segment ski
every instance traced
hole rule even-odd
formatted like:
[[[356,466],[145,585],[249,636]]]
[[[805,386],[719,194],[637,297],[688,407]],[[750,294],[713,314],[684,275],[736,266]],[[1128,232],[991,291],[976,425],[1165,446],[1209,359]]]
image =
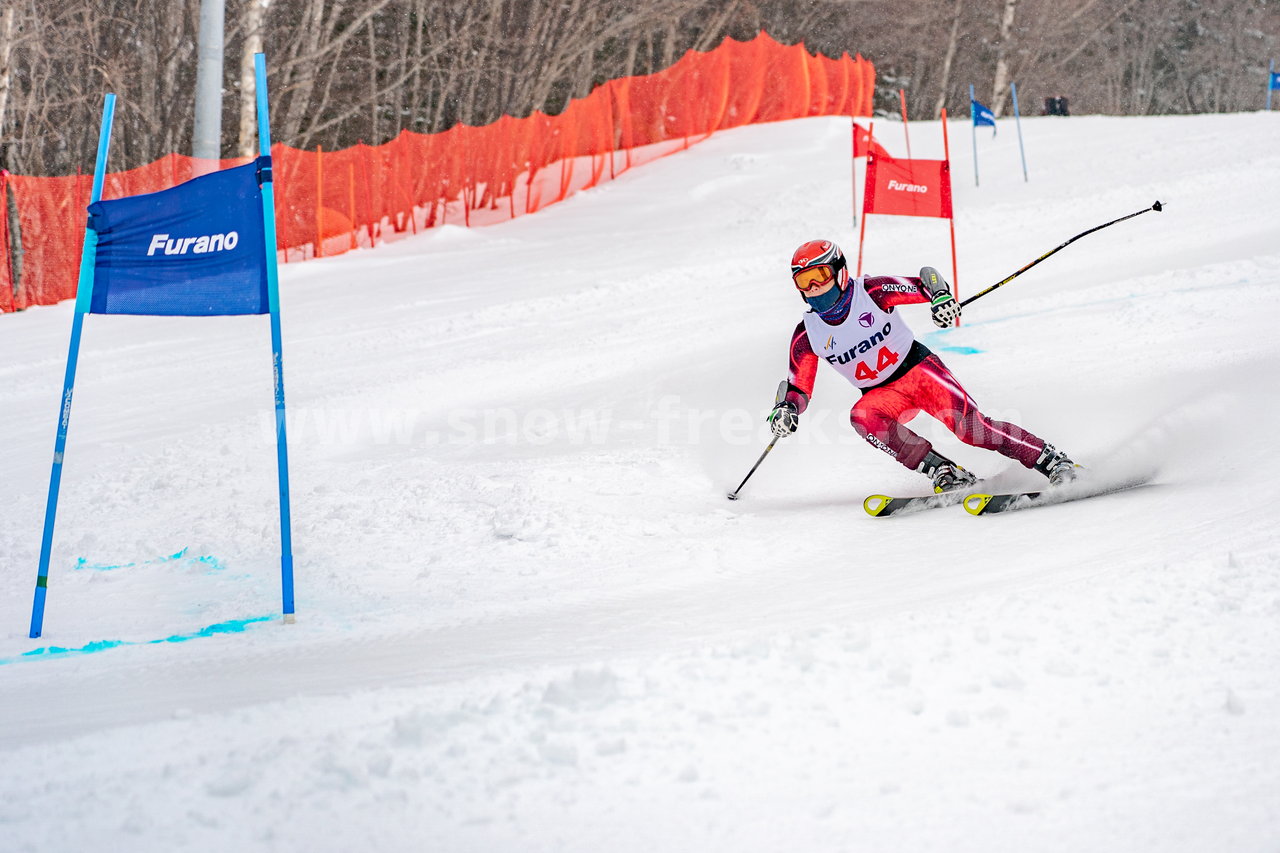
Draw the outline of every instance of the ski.
[[[969,493],[963,499],[962,504],[967,512],[975,516],[986,515],[1074,501],[1081,499],[1111,494],[1144,485],[1151,477],[1143,478],[1115,483],[1092,483],[1079,481],[1061,486],[1032,491],[990,494],[986,493]]]
[[[998,513],[1010,510],[1026,508],[1043,503],[1040,499],[1044,492],[1033,491],[1029,492],[994,494],[975,493],[967,495],[962,502],[966,511],[975,516]]]
[[[876,494],[864,499],[863,508],[871,517],[888,517],[955,505],[965,499],[966,493],[963,489],[946,493],[923,496],[898,497]]]

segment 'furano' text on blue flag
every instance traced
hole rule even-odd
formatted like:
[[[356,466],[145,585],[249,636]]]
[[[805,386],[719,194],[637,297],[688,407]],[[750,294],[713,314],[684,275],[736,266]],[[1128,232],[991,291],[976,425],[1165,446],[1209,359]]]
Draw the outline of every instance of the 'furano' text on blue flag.
[[[164,191],[93,203],[89,206],[90,226],[98,235],[91,306],[91,313],[181,316],[261,314],[269,312],[262,199],[260,186],[261,170],[270,166],[267,157],[250,164],[201,176]]]
[[[996,126],[996,121],[994,115],[990,109],[979,102],[975,100],[971,100],[971,110],[974,126]]]

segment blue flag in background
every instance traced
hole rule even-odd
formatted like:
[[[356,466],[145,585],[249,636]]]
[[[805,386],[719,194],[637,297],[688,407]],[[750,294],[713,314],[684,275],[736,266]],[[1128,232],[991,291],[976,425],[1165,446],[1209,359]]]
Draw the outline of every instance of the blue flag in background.
[[[1272,90],[1280,90],[1280,72],[1273,72],[1270,76],[1269,88]]]
[[[263,314],[269,312],[262,198],[259,182],[259,167],[269,168],[269,157],[256,162],[205,175],[163,191],[90,204],[90,226],[98,235],[91,308],[91,313],[180,316]]]
[[[994,115],[991,110],[976,100],[971,100],[971,110],[974,126],[996,126],[996,121]]]

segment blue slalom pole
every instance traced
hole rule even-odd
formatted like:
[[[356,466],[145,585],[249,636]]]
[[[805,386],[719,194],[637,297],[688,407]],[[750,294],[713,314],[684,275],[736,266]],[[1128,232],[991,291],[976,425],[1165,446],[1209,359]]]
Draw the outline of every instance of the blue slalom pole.
[[[35,638],[41,637],[47,592],[48,575],[62,470],[84,317],[91,307],[98,234],[90,227],[86,227],[68,355],[49,487],[29,636]],[[115,95],[109,92],[105,97],[90,200],[91,204],[100,200],[104,181],[114,115]]]
[[[266,179],[261,183],[265,243],[268,297],[272,340],[281,532],[281,566],[283,613],[283,621],[289,625],[295,621],[295,610],[287,445],[281,326],[280,322],[276,227],[273,185],[270,168],[271,145],[265,55],[258,52],[255,56],[256,97],[260,158],[267,158]]]
[[[1026,162],[1024,145],[1020,127],[1020,115],[1017,95],[1016,82],[1011,82],[1011,87],[1013,107],[1015,112],[1015,122],[1018,136],[1022,166],[1024,174],[1024,182],[1029,181]]]
[[[972,140],[975,180],[975,187],[979,186],[979,176],[978,163],[976,151],[976,118],[973,105],[975,100],[974,86],[970,83],[969,87],[970,97],[970,109]]]
[[[1274,84],[1275,78],[1275,62],[1273,58],[1269,61],[1268,80],[1266,110],[1270,112],[1272,104],[1272,93],[1275,88]]]

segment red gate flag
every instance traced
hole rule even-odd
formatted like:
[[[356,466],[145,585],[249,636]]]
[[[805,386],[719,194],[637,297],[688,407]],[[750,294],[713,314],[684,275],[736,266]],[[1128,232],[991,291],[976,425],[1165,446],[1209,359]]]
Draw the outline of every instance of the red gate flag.
[[[952,204],[949,162],[944,160],[897,159],[874,151],[868,159],[864,214],[876,213],[894,215],[952,218]]]
[[[887,150],[875,142],[870,129],[864,128],[855,121],[853,125],[853,157],[855,158],[873,155],[877,157],[888,156]]]
[[[863,220],[859,235],[857,275],[861,275],[867,215],[872,213],[943,218],[948,220],[951,241],[953,294],[958,297],[959,293],[947,128],[947,116],[945,108],[940,115],[944,146],[944,160],[894,159],[872,142],[873,149],[868,156]]]

